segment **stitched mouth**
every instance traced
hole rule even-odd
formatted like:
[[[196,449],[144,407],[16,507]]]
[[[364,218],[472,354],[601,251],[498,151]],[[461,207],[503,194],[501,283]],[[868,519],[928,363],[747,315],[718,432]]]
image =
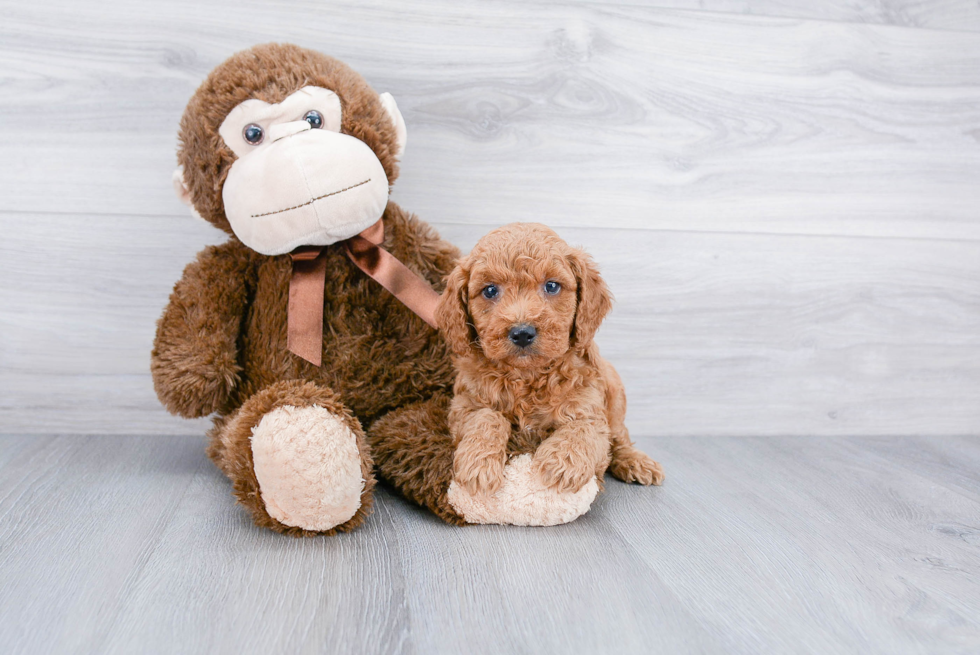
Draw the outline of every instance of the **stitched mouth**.
[[[345,192],[366,184],[370,182],[371,178],[339,190],[335,191],[313,198],[308,201],[289,208],[282,209],[269,212],[251,215],[251,218],[255,218],[278,214],[286,212],[312,204],[317,201],[331,196],[338,195]]]

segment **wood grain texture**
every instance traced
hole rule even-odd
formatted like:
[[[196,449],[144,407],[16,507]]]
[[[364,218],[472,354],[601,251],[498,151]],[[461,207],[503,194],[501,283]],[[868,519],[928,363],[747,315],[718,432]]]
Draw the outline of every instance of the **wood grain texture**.
[[[377,88],[394,93],[409,125],[409,147],[393,197],[466,249],[492,227],[515,220],[545,221],[596,255],[619,301],[599,338],[604,351],[624,374],[630,399],[629,423],[635,434],[686,435],[977,434],[980,425],[980,291],[980,41],[974,31],[980,5],[952,0],[806,3],[787,0],[699,2],[523,2],[317,3],[81,2],[55,1],[41,5],[6,3],[0,33],[0,234],[0,433],[201,434],[206,423],[178,421],[162,413],[146,370],[154,323],[184,265],[219,233],[188,218],[170,188],[177,121],[189,96],[210,69],[235,50],[275,38],[317,48],[347,60]]]
[[[353,533],[325,539],[292,539],[255,528],[232,502],[227,483],[204,457],[202,440],[190,437],[118,436],[64,437],[0,437],[0,639],[7,653],[85,652],[122,653],[357,652],[361,653],[648,652],[749,653],[769,652],[968,653],[980,648],[980,442],[975,438],[647,438],[638,444],[663,462],[669,478],[662,488],[627,486],[612,480],[589,514],[567,526],[534,529],[493,526],[453,527],[383,491],[369,523]]]
[[[650,3],[639,0],[624,0],[615,4],[648,6],[746,15],[811,19],[838,22],[849,22],[964,31],[980,31],[980,4],[958,0],[880,0],[873,2],[858,2],[847,0],[822,0],[818,2],[802,2],[798,0],[700,0],[656,0]]]
[[[637,435],[936,434],[971,433],[980,422],[980,286],[980,243],[947,241],[605,230],[566,228],[559,231],[570,243],[586,246],[597,260],[618,301],[597,336],[603,352],[623,375],[629,398],[628,426]],[[114,217],[110,226],[117,239],[101,247],[97,259],[84,254],[97,248],[84,216],[34,215],[29,228],[0,220],[0,231],[15,236],[7,242],[18,254],[2,273],[8,280],[0,289],[4,331],[11,343],[30,346],[5,349],[0,378],[0,418],[7,431],[97,433],[203,433],[203,421],[180,421],[166,415],[153,394],[147,363],[156,319],[183,264],[193,257],[195,241],[224,237],[201,222]],[[492,226],[436,225],[447,238],[467,249]],[[62,263],[54,270],[44,270],[51,259]],[[33,250],[30,244],[42,242],[45,250]],[[131,245],[145,239],[147,248]]]
[[[0,147],[0,177],[5,183],[0,210],[158,215],[184,214],[170,187],[176,124],[187,100],[206,72],[234,51],[273,38],[322,49],[346,60],[379,89],[394,93],[408,122],[410,142],[396,194],[403,203],[433,222],[496,223],[503,216],[569,226],[609,226],[650,229],[748,231],[978,239],[980,151],[980,39],[969,33],[614,5],[425,2],[409,6],[342,4],[327,12],[309,12],[307,5],[256,4],[241,12],[237,3],[56,3],[43,8],[11,7],[4,25],[5,94],[0,103],[8,133]],[[51,129],[44,117],[53,112],[59,129]],[[59,179],[59,193],[49,193],[50,179]],[[221,30],[203,29],[218,20]]]

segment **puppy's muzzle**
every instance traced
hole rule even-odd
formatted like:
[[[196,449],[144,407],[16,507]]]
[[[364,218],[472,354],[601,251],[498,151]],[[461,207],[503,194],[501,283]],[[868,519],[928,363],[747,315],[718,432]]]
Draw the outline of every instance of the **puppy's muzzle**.
[[[517,346],[521,348],[525,348],[531,345],[535,340],[537,335],[536,330],[532,325],[526,324],[520,324],[511,328],[508,334],[509,340]]]

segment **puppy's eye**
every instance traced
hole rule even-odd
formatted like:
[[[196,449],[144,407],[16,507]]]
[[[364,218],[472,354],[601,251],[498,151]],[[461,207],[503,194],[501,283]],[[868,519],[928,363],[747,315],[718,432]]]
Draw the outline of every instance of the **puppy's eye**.
[[[246,126],[243,130],[243,137],[250,145],[257,145],[262,142],[264,136],[264,132],[261,126],[253,123]]]
[[[549,295],[557,295],[561,290],[561,284],[556,281],[547,281],[544,286],[545,292]]]
[[[495,285],[491,284],[483,288],[482,295],[487,299],[493,299],[499,295],[499,289]]]
[[[312,129],[318,129],[322,127],[323,123],[323,118],[319,111],[312,110],[307,112],[304,118],[310,125]]]

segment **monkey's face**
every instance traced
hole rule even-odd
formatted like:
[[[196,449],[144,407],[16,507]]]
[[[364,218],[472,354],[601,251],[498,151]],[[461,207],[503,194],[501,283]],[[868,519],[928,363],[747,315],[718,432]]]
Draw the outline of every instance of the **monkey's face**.
[[[389,189],[399,173],[397,163],[405,146],[405,124],[390,93],[377,94],[358,73],[336,59],[295,45],[274,43],[255,46],[229,57],[209,74],[190,100],[181,120],[174,185],[180,199],[191,207],[194,213],[219,229],[235,234],[244,244],[265,255],[283,255],[302,245],[328,245],[358,234],[381,218],[387,203]]]
[[[247,246],[265,255],[285,254],[302,245],[327,245],[352,237],[376,222],[382,215],[387,203],[389,187],[384,167],[370,147],[357,138],[341,133],[342,109],[337,93],[321,87],[307,86],[293,93],[276,105],[255,98],[244,101],[229,112],[219,129],[219,135],[237,157],[227,175],[222,192],[225,214],[236,236]],[[401,118],[389,96],[381,101],[397,125]]]

